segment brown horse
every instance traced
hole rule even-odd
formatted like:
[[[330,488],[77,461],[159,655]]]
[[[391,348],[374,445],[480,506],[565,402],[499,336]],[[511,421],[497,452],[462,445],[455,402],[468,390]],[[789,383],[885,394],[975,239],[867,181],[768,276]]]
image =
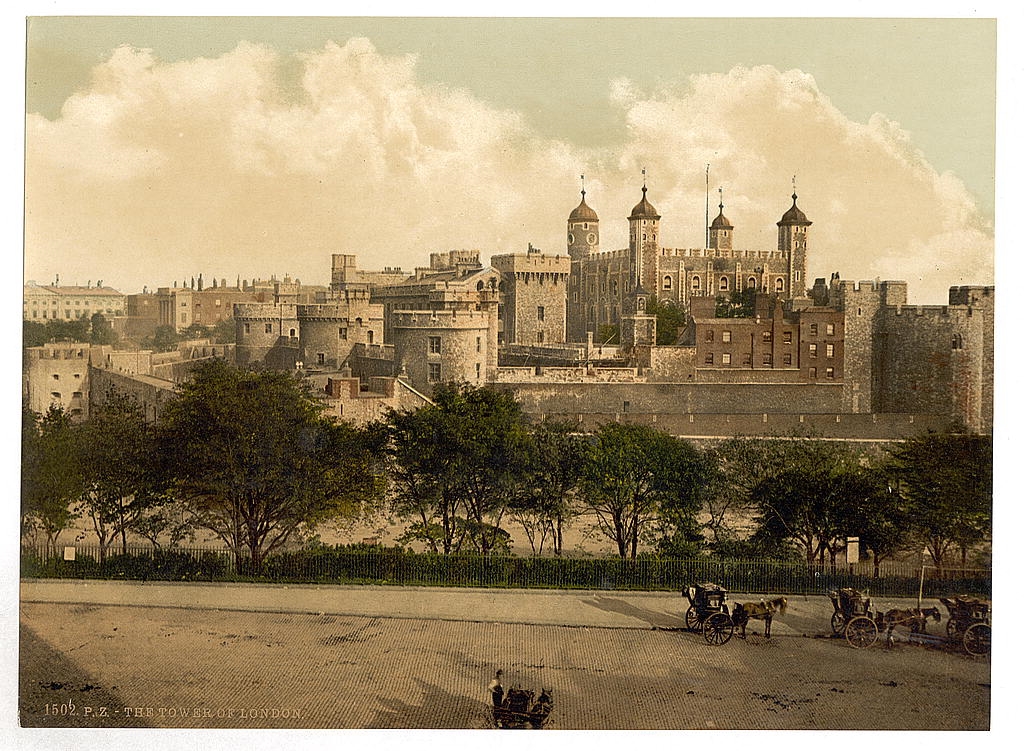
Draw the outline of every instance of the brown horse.
[[[768,601],[762,600],[756,603],[735,604],[732,613],[733,623],[741,629],[740,637],[746,639],[745,631],[747,623],[750,619],[763,620],[765,624],[764,636],[770,639],[771,623],[776,611],[780,616],[785,614],[787,603],[787,598],[781,596]]]
[[[890,633],[895,626],[899,625],[908,627],[912,633],[926,633],[927,618],[931,618],[937,622],[941,622],[941,615],[938,608],[933,607],[924,609],[889,609],[883,616],[884,622],[889,628]]]

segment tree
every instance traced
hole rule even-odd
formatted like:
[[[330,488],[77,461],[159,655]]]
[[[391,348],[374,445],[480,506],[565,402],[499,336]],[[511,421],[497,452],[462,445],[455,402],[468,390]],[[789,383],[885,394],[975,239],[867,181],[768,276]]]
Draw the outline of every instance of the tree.
[[[899,496],[903,501],[910,526],[914,534],[927,548],[936,566],[940,568],[947,564],[949,555],[955,549],[959,549],[961,565],[965,565],[968,551],[975,545],[991,537],[992,527],[992,444],[990,436],[928,433],[908,440],[891,452],[889,466]]]
[[[166,352],[174,350],[180,340],[175,327],[170,325],[162,325],[157,326],[152,336],[143,337],[142,346],[153,349],[158,352]]]
[[[484,555],[508,545],[509,534],[500,527],[511,499],[523,491],[523,470],[529,458],[529,430],[523,413],[511,395],[488,388],[446,383],[434,389],[434,403],[413,412],[390,412],[385,421],[395,511],[413,521],[408,538],[425,541],[434,551],[458,552],[465,542]]]
[[[736,290],[730,293],[729,297],[720,296],[716,298],[715,318],[749,318],[754,316],[756,290],[749,287],[742,290]]]
[[[102,313],[98,313],[93,314],[90,320],[90,343],[97,345],[111,345],[116,344],[118,337],[111,324]]]
[[[580,497],[585,508],[595,518],[598,531],[614,542],[621,558],[636,558],[639,543],[655,522],[690,520],[698,510],[706,472],[704,459],[692,445],[650,427],[631,424],[607,423],[599,428],[592,437],[592,449],[585,465]]]
[[[684,310],[670,300],[659,301],[656,295],[652,295],[648,301],[647,312],[656,316],[656,345],[670,346],[676,344],[679,338],[680,330],[686,326],[687,320]]]
[[[620,342],[620,329],[618,325],[610,324],[603,324],[599,326],[594,342],[594,344],[601,345],[618,345]]]
[[[236,328],[234,318],[227,318],[217,321],[209,330],[208,335],[212,336],[215,343],[222,344],[228,344],[235,343],[236,337]]]
[[[127,534],[146,512],[163,502],[155,455],[154,431],[146,421],[142,408],[131,395],[110,389],[103,402],[82,425],[83,439],[80,444],[80,459],[85,486],[81,505],[91,519],[99,542],[101,562],[105,557],[110,545],[120,537],[122,553],[127,553]]]
[[[39,530],[45,535],[49,552],[54,552],[60,535],[79,515],[72,508],[72,503],[78,499],[85,487],[79,464],[79,429],[71,421],[69,415],[58,406],[51,406],[44,415],[38,415],[24,406],[22,414],[21,513],[23,534]]]
[[[529,459],[524,469],[523,492],[514,495],[510,501],[509,514],[523,529],[534,553],[541,554],[550,535],[552,549],[555,555],[562,555],[564,524],[578,513],[575,503],[589,446],[584,437],[576,432],[576,427],[568,423],[545,420],[531,430]]]
[[[827,554],[833,564],[846,539],[857,528],[857,510],[873,502],[878,486],[872,475],[861,466],[858,457],[842,447],[810,439],[790,442],[784,449],[785,459],[773,472],[764,476],[752,490],[751,497],[759,512],[757,536],[764,540],[797,545],[807,562],[824,561]]]
[[[281,548],[298,532],[339,516],[357,513],[360,505],[375,495],[374,468],[363,433],[348,423],[335,421],[323,413],[323,404],[295,373],[239,370],[218,359],[201,363],[162,412],[157,439],[163,472],[174,494],[184,503],[194,524],[218,535],[233,551],[240,566],[247,554],[255,572],[260,572],[265,556]]]

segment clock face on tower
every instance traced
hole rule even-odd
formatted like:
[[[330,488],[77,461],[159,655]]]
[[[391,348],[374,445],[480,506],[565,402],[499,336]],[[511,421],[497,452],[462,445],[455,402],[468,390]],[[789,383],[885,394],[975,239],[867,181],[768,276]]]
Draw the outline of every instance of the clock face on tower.
[[[587,236],[587,243],[591,245],[595,244],[597,240],[596,234],[591,232]]]

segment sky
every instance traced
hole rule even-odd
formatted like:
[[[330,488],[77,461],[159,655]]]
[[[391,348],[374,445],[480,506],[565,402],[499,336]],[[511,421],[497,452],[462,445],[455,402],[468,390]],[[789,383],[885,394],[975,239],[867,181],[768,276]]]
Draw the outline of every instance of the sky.
[[[424,266],[431,252],[477,248],[482,257],[536,248],[564,254],[567,215],[579,203],[582,174],[589,204],[600,215],[602,249],[626,247],[628,215],[646,178],[649,199],[661,215],[663,245],[701,248],[709,192],[712,218],[721,195],[737,249],[775,249],[778,222],[796,192],[811,225],[808,276],[907,280],[912,303],[943,304],[950,285],[994,283],[996,22],[990,19],[488,18],[129,18],[32,17],[27,24],[24,277],[42,284],[104,284],[130,293],[187,280],[292,277],[313,285],[329,282],[331,253],[355,253],[362,268]]]

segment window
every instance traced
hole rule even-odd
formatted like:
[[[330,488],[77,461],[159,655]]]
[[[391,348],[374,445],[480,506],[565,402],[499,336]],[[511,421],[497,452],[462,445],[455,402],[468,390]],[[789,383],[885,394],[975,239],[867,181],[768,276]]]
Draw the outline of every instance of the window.
[[[368,330],[367,335],[367,343],[371,345],[374,343],[374,334],[373,330]]]
[[[669,274],[663,277],[663,290],[672,290],[672,278]]]
[[[768,366],[772,366],[772,356],[769,352],[768,354],[764,354],[762,359],[763,365]]]
[[[810,325],[810,335],[815,337],[818,336],[818,325],[817,323],[813,323],[811,324]]]
[[[957,333],[952,336],[952,349],[958,350],[963,348],[963,341],[962,334]]]
[[[428,382],[433,383],[441,382],[441,367],[440,363],[430,363],[428,366]]]
[[[783,331],[783,344],[792,344],[792,331]]]
[[[835,333],[835,326],[831,323],[826,324],[826,328],[825,332],[827,336],[833,336]]]
[[[722,365],[731,365],[731,353],[722,353]]]
[[[745,353],[743,357],[742,365],[746,366],[750,366],[751,364],[751,357],[750,353]]]
[[[729,288],[729,282],[728,277],[722,276],[719,281],[719,289],[722,291],[727,291]]]
[[[289,336],[292,338],[296,337],[297,332],[295,328],[290,328],[289,332]]]
[[[246,335],[250,334],[250,324],[246,322],[243,326],[244,332]]]
[[[707,353],[705,356],[705,361],[704,359],[705,364],[712,365],[714,364],[714,357],[713,353]]]
[[[322,365],[326,364],[325,363],[325,353],[317,353],[317,364]]]
[[[714,342],[714,331],[711,329],[707,329],[705,337],[706,342]]]
[[[52,378],[55,380],[59,380],[60,378],[59,374],[54,373],[53,375],[52,373]]]
[[[428,336],[428,350],[430,354],[441,354],[441,336]]]
[[[756,285],[756,281],[755,277],[750,276],[752,277],[748,277],[747,282],[747,288],[750,289],[755,289]]]
[[[811,343],[809,346],[809,357],[817,357],[817,344]]]
[[[537,343],[539,344],[543,344],[544,342],[544,332],[542,331],[538,331],[537,334]]]
[[[762,332],[762,342],[769,345],[772,341],[772,332],[767,330]]]
[[[479,380],[481,376],[481,366],[480,362],[475,364],[476,378]]]
[[[826,346],[826,357],[830,358],[834,356],[834,345],[829,342]]]
[[[783,292],[784,288],[784,280],[780,277],[776,279],[775,286],[775,292],[779,293]]]
[[[481,352],[482,346],[482,341],[481,337],[476,337],[476,352]]]
[[[693,276],[691,283],[691,289],[695,292],[699,291],[701,288],[700,276]]]
[[[537,306],[537,317],[539,321],[545,321],[545,310],[544,306]]]
[[[834,379],[835,375],[834,368],[830,367],[826,368],[826,378],[829,379]]]
[[[792,356],[790,353],[786,353],[783,357],[784,357],[783,364],[789,366],[787,365],[792,365]]]
[[[724,330],[722,333],[722,342],[727,343],[731,342],[731,330]]]
[[[812,380],[816,380],[817,378],[817,371],[816,367],[811,367],[809,370],[809,379]]]
[[[339,327],[338,331],[339,339],[347,340],[348,334],[347,327]]]
[[[269,323],[265,324],[265,333],[268,334],[272,334],[273,332],[273,324]]]
[[[51,392],[51,397],[55,399],[61,399],[61,393],[59,392]]]
[[[72,398],[78,399],[82,399],[83,393],[79,391],[75,391],[72,395]]]

